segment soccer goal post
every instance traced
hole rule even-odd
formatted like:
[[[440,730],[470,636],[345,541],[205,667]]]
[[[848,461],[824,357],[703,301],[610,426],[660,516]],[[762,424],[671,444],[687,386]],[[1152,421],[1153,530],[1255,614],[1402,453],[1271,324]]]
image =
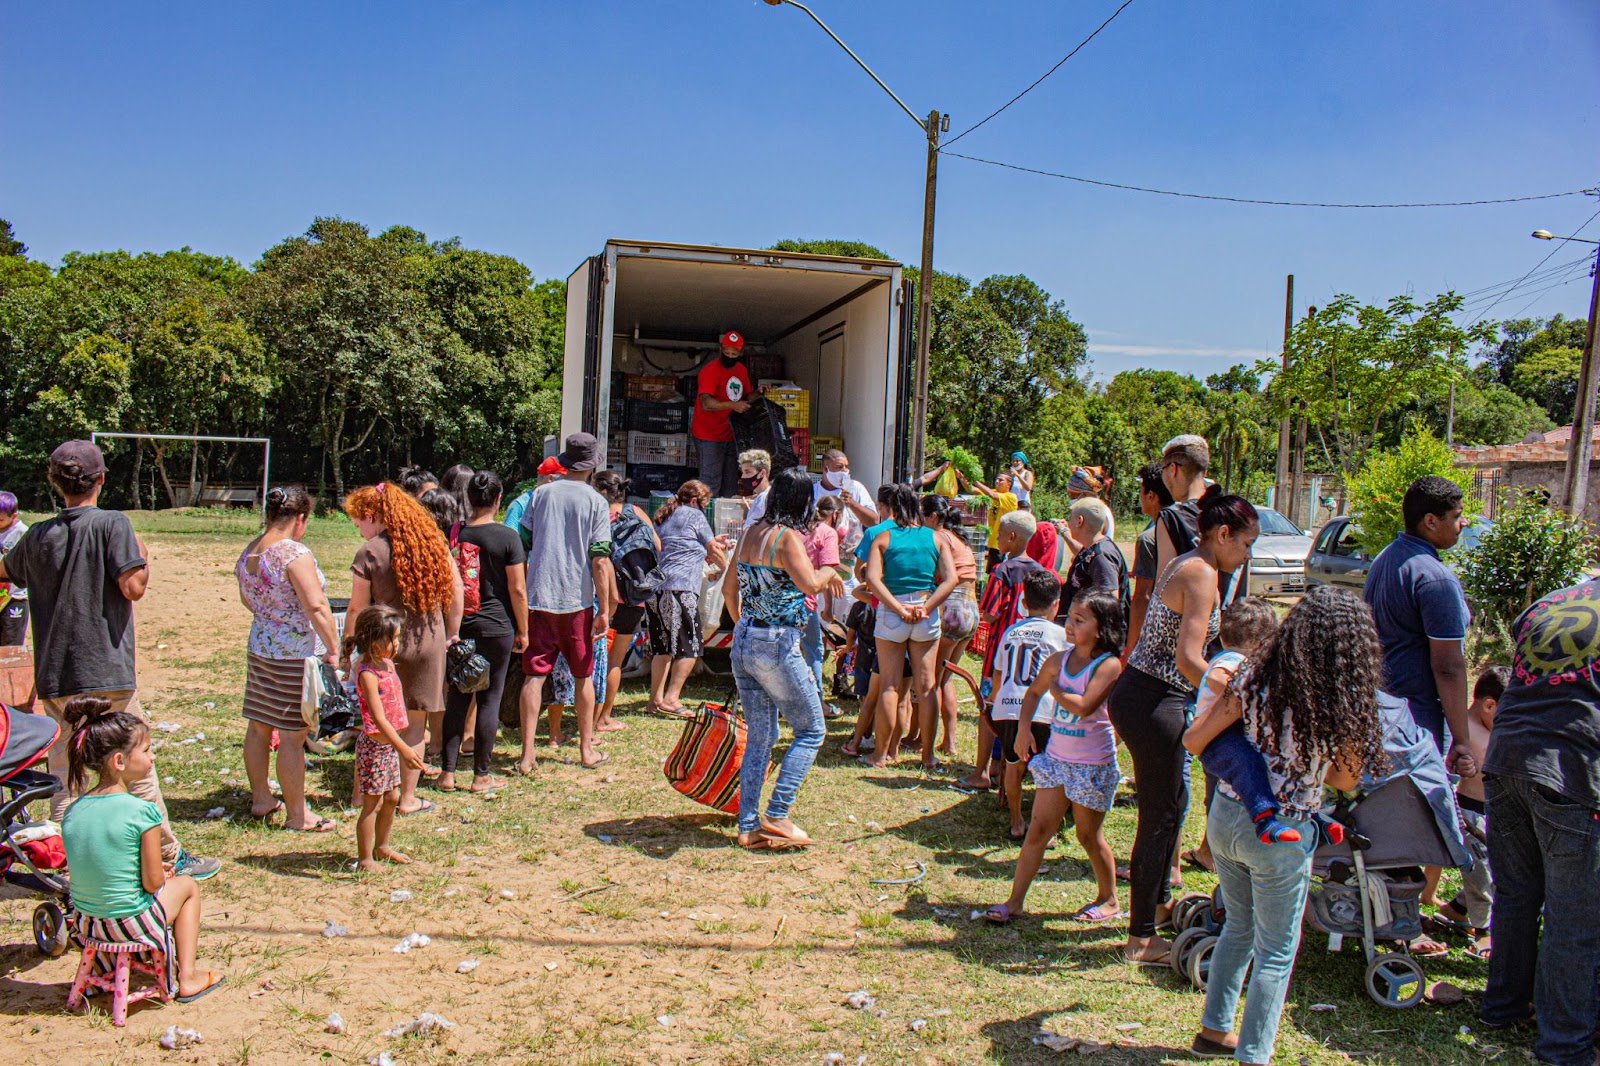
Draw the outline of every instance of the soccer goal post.
[[[170,434],[115,432],[98,432],[91,432],[90,440],[95,443],[102,438],[117,438],[141,440],[169,440],[173,441],[260,444],[263,448],[263,468],[261,486],[260,507],[265,511],[267,494],[270,483],[271,438],[262,438],[185,434]],[[189,502],[191,506],[198,502],[197,497]]]

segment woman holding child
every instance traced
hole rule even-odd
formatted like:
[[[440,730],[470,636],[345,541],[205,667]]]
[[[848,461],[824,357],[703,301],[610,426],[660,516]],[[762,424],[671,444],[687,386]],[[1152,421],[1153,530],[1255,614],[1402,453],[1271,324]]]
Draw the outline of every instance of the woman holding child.
[[[1170,945],[1155,936],[1161,909],[1168,905],[1170,863],[1189,800],[1182,745],[1187,708],[1207,667],[1207,648],[1217,639],[1219,628],[1218,575],[1232,572],[1246,561],[1259,530],[1255,508],[1241,496],[1225,495],[1213,485],[1198,503],[1198,540],[1193,549],[1172,559],[1158,577],[1140,635],[1109,701],[1110,720],[1132,756],[1139,794],[1137,830],[1130,863],[1130,921],[1125,953],[1128,962],[1140,965],[1165,965]]]
[[[403,693],[409,724],[400,734],[407,745],[420,745],[430,724],[437,732],[445,707],[445,648],[458,637],[463,611],[463,586],[446,541],[429,513],[395,483],[382,483],[353,491],[344,499],[344,510],[366,540],[352,561],[352,591],[347,613],[348,628],[368,605],[378,603],[402,611],[402,633],[393,660]],[[402,772],[397,814],[404,816],[433,810],[434,804],[416,797],[420,771],[407,766]]]
[[[240,598],[253,615],[248,641],[243,715],[248,724],[242,752],[252,793],[251,816],[265,818],[284,809],[286,830],[324,832],[337,828],[334,820],[315,816],[305,798],[305,754],[307,727],[300,710],[305,658],[317,658],[336,663],[338,643],[334,618],[324,591],[325,579],[311,550],[302,544],[313,502],[305,488],[281,485],[266,493],[264,531],[247,545],[234,566]],[[278,733],[277,773],[284,799],[276,799],[271,792],[269,765],[273,731]]]
[[[1342,589],[1321,586],[1304,597],[1239,672],[1231,687],[1193,722],[1183,743],[1221,777],[1206,822],[1228,918],[1212,958],[1202,1025],[1191,1050],[1205,1057],[1234,1057],[1242,1063],[1270,1063],[1277,1027],[1297,948],[1318,830],[1312,819],[1320,807],[1324,784],[1342,790],[1355,789],[1364,771],[1383,768],[1382,725],[1377,698],[1381,657],[1373,618],[1357,596]],[[1235,1036],[1235,1015],[1247,968],[1251,976],[1242,1022]],[[1279,832],[1268,834],[1256,809],[1274,807]],[[1223,760],[1217,760],[1218,748],[1230,748]],[[1202,529],[1208,514],[1202,501]]]

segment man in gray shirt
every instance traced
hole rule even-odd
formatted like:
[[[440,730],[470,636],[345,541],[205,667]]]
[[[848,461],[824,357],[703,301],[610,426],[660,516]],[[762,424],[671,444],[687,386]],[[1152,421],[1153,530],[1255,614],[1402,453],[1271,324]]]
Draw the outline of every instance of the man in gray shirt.
[[[517,770],[530,774],[536,765],[534,741],[544,683],[559,655],[565,658],[575,681],[574,713],[578,721],[581,765],[590,770],[609,760],[594,749],[594,641],[605,637],[617,595],[610,556],[611,536],[608,504],[588,483],[598,465],[599,445],[590,433],[571,434],[558,460],[566,472],[561,478],[535,489],[521,520],[530,544],[527,566],[528,644],[522,665],[526,679],[519,702],[523,747]]]
[[[42,708],[60,723],[71,698],[91,694],[108,700],[114,709],[143,715],[136,693],[133,602],[145,596],[149,578],[147,554],[125,514],[96,507],[106,472],[102,451],[90,441],[69,441],[57,447],[50,457],[48,480],[66,504],[56,516],[31,526],[0,563],[0,579],[29,589],[34,639],[35,681]],[[219,860],[192,855],[181,848],[168,819],[157,772],[153,765],[147,776],[129,787],[133,794],[160,808],[163,859],[174,864],[175,874],[205,879],[219,870]],[[49,750],[50,773],[66,780],[68,738],[64,734]],[[52,817],[59,820],[71,797],[65,789],[52,800]]]

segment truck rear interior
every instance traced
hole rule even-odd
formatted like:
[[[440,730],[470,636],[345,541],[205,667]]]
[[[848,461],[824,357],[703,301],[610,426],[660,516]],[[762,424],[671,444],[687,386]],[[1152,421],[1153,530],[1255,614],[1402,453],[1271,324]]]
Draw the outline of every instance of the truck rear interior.
[[[839,438],[849,450],[859,475],[872,484],[891,475],[897,426],[892,402],[900,369],[890,335],[897,296],[894,265],[874,262],[825,268],[776,253],[749,254],[750,262],[731,261],[731,250],[712,260],[672,258],[671,253],[639,254],[640,246],[618,244],[613,291],[610,402],[607,406],[609,465],[618,466],[627,430],[661,432],[664,427],[635,425],[628,381],[632,378],[689,377],[708,359],[717,357],[716,340],[723,331],[736,330],[746,336],[746,356],[753,384],[766,379],[791,381],[809,392],[809,412],[801,418],[810,438]],[[688,477],[695,473],[692,441],[683,465]],[[680,381],[679,395],[692,404],[692,382]],[[638,494],[648,487],[629,470]]]

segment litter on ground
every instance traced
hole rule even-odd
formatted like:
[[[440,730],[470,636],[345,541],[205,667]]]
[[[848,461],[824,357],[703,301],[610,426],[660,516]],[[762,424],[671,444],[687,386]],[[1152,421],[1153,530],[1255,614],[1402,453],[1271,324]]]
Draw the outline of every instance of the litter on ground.
[[[158,1043],[165,1050],[177,1050],[189,1047],[193,1045],[203,1043],[203,1035],[193,1028],[182,1028],[174,1024],[168,1026],[159,1039]]]
[[[431,942],[431,937],[414,931],[400,940],[392,950],[398,954],[405,954],[414,948],[427,947]]]
[[[385,1031],[381,1034],[385,1037],[396,1037],[414,1034],[423,1035],[446,1029],[452,1029],[456,1027],[454,1023],[432,1012],[425,1011],[413,1019]]]

